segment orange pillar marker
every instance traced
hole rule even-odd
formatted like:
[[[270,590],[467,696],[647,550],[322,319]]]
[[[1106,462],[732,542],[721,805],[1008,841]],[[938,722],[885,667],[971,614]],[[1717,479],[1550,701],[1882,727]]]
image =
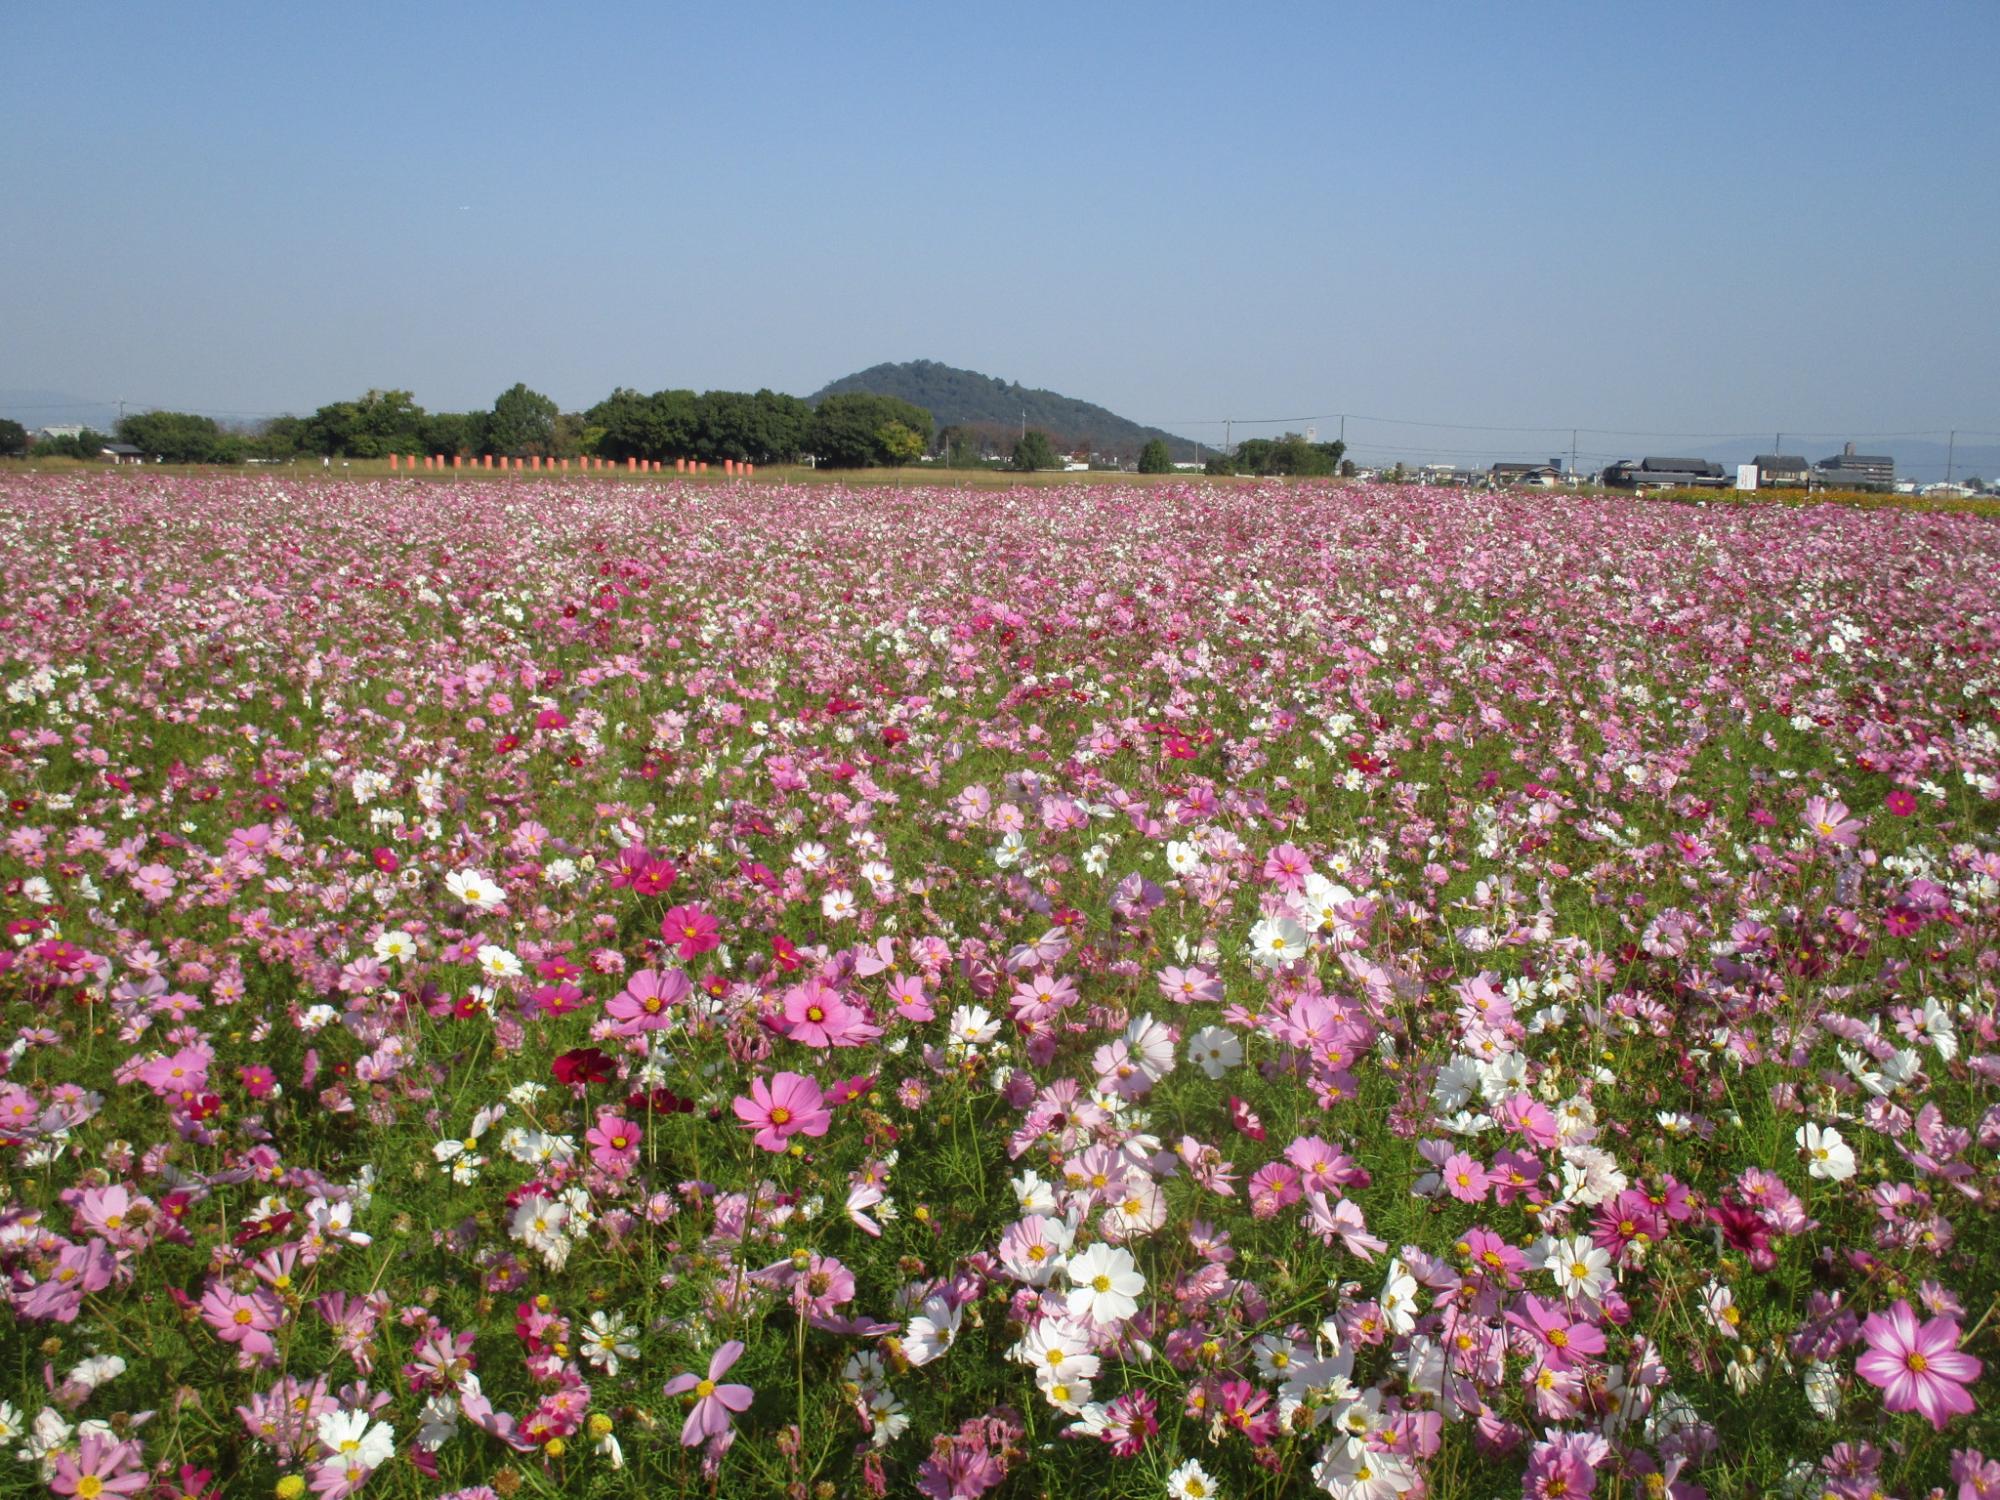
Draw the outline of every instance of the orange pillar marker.
[[[754,463],[747,464],[747,471],[750,475],[754,475],[756,467]]]
[[[456,453],[452,454],[452,467],[456,470],[460,468],[462,464],[462,456]]]

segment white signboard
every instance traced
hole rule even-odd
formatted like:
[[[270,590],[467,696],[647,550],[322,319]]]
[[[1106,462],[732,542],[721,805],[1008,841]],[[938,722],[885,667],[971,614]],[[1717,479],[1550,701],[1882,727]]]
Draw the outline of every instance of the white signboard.
[[[1759,486],[1759,468],[1754,464],[1742,464],[1737,466],[1735,488],[1739,491],[1756,491]]]

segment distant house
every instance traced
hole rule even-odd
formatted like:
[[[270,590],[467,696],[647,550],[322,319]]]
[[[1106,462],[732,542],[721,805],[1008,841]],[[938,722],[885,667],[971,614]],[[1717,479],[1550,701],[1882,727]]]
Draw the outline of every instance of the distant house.
[[[1627,459],[1608,466],[1602,471],[1601,482],[1606,487],[1641,490],[1652,488],[1723,488],[1727,482],[1720,464],[1704,459],[1649,456],[1637,462]]]
[[[1805,457],[1792,455],[1759,454],[1752,460],[1758,472],[1759,488],[1807,488],[1811,481],[1811,467]]]
[[[1519,462],[1495,462],[1487,474],[1495,485],[1521,485],[1537,487],[1553,487],[1560,479],[1560,469],[1554,465]]]
[[[102,450],[103,456],[114,464],[143,464],[146,460],[146,454],[141,449],[129,444],[114,443],[105,445]]]
[[[1857,454],[1853,442],[1845,444],[1842,453],[1822,460],[1816,467],[1815,474],[1820,483],[1830,488],[1864,491],[1887,492],[1896,489],[1894,460],[1890,456]]]
[[[64,424],[39,428],[31,435],[36,442],[69,438],[80,438],[85,430],[81,424],[74,425]]]

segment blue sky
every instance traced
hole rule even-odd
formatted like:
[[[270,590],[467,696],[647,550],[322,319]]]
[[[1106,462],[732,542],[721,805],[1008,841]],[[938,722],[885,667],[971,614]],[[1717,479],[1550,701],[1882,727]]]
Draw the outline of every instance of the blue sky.
[[[6,7],[0,129],[12,183],[0,230],[0,386],[244,413],[301,410],[375,386],[406,387],[434,409],[482,405],[517,379],[581,407],[618,385],[811,389],[871,362],[929,357],[1073,394],[1205,438],[1204,419],[1356,414],[1478,426],[1870,434],[2000,426],[2000,116],[1990,99],[2000,53],[2000,5],[1943,4],[877,5],[36,5]],[[1542,442],[1410,428],[1410,447]]]

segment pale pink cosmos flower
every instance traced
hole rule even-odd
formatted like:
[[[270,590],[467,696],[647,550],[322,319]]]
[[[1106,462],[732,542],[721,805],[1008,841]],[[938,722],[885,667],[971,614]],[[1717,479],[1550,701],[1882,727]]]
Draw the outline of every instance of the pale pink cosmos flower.
[[[705,1379],[687,1372],[677,1375],[665,1384],[664,1393],[671,1397],[692,1392],[696,1398],[683,1426],[680,1441],[685,1446],[696,1446],[709,1437],[728,1432],[733,1424],[733,1415],[749,1408],[754,1393],[751,1387],[740,1384],[721,1384],[720,1379],[737,1361],[745,1347],[740,1341],[730,1340],[721,1346],[710,1361]]]

